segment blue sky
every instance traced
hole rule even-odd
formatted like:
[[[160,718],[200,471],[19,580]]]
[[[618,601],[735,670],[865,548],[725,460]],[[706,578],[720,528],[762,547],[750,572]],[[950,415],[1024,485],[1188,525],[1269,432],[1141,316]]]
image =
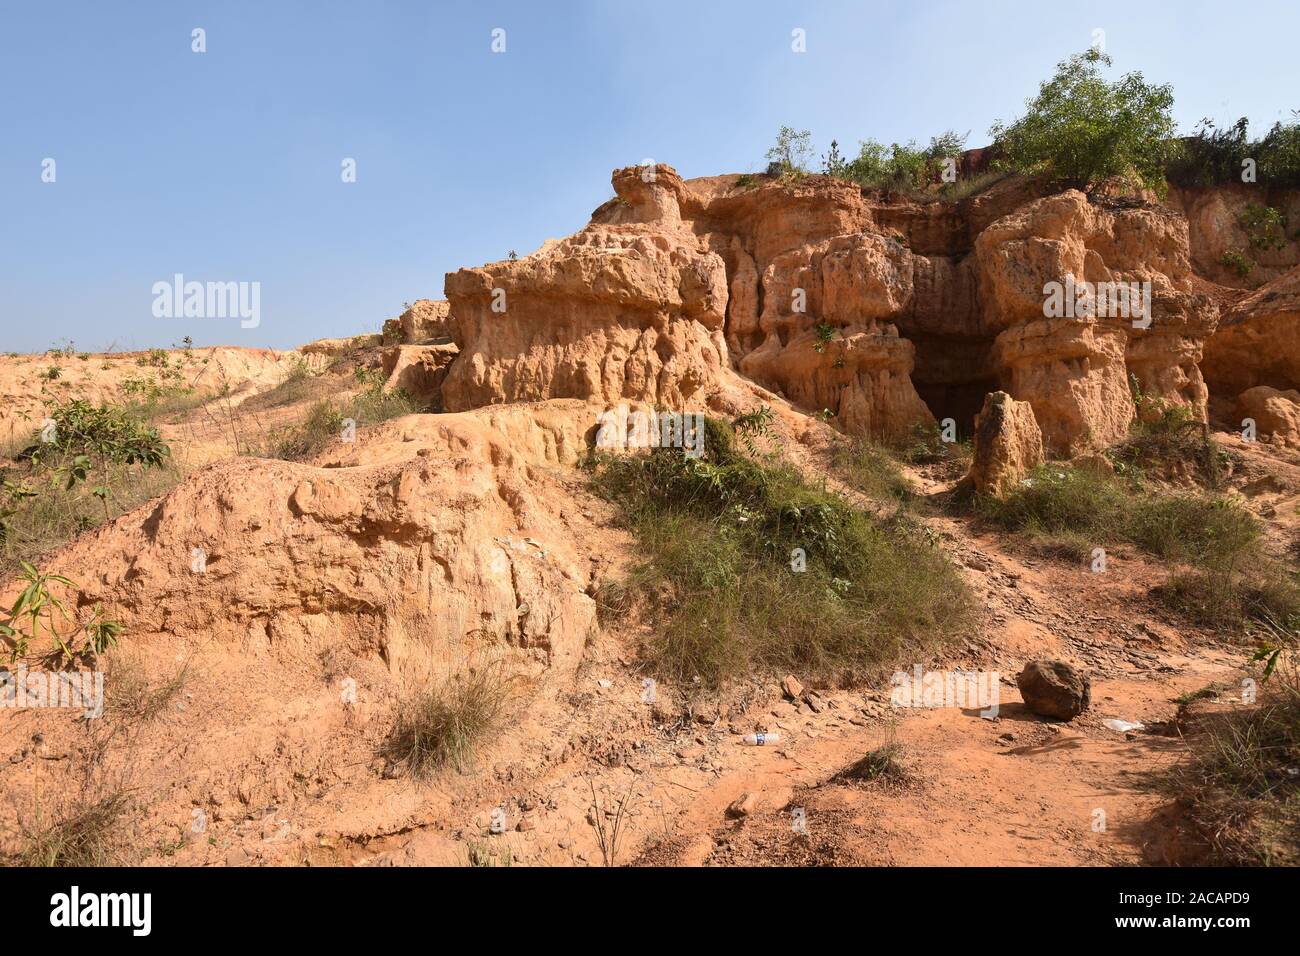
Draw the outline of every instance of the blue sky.
[[[1099,27],[1117,68],[1175,85],[1177,120],[1188,130],[1203,115],[1226,121],[1247,114],[1257,132],[1300,107],[1300,3],[1268,0],[1233,9],[1219,3],[873,2],[657,1],[515,2],[59,2],[2,0],[0,18],[0,350],[36,351],[68,338],[87,350],[169,345],[190,334],[196,343],[290,347],[312,339],[375,330],[407,300],[441,296],[444,272],[528,251],[579,228],[611,193],[610,170],[651,158],[691,176],[762,169],[765,150],[782,124],[811,129],[820,153],[834,136],[850,154],[860,138],[924,140],[948,128],[970,132],[968,146],[984,145],[991,121],[1014,116],[1061,59],[1090,45]],[[155,319],[151,286],[179,272],[191,279],[261,283],[261,325],[243,330],[236,319]],[[207,53],[191,52],[193,28],[206,30]],[[506,30],[506,52],[491,53],[491,30]],[[341,162],[356,159],[357,182],[341,182]],[[794,28],[806,30],[807,53],[790,50]],[[45,158],[56,160],[56,182],[40,181]]]

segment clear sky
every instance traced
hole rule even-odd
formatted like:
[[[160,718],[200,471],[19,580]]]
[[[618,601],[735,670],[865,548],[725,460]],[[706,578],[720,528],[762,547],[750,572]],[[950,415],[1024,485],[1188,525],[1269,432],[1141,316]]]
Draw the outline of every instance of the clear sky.
[[[1013,117],[1058,61],[1089,46],[1100,28],[1116,68],[1175,85],[1177,120],[1188,131],[1202,115],[1228,121],[1247,114],[1256,134],[1300,105],[1300,2],[1267,0],[1234,6],[1216,2],[888,2],[725,0],[530,0],[519,2],[212,0],[0,0],[0,350],[37,351],[69,338],[85,350],[141,348],[180,342],[290,347],[313,339],[372,331],[411,299],[442,296],[444,272],[528,251],[583,226],[593,208],[611,196],[610,170],[649,159],[674,165],[684,177],[763,169],[765,151],[781,124],[811,129],[820,154],[834,137],[851,154],[860,138],[922,141],[951,127],[982,146],[992,120]],[[178,273],[189,280],[260,282],[261,325],[242,329],[237,319],[154,318],[152,285]],[[206,30],[206,53],[191,52],[195,27]],[[505,53],[492,53],[492,29],[505,29]],[[341,181],[345,158],[356,160],[357,182]],[[791,50],[794,29],[806,30],[806,53]],[[45,159],[55,159],[55,182],[41,181]]]

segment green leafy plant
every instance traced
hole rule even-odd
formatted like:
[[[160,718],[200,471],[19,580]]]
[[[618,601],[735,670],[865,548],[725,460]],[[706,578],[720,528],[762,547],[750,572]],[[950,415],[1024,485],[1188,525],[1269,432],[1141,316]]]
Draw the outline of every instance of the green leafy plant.
[[[896,142],[887,147],[872,139],[860,141],[858,156],[843,165],[841,176],[864,187],[909,193],[916,192],[939,180],[944,160],[955,158],[963,150],[966,136],[950,130],[930,139],[928,147],[920,147],[913,141],[902,144]]]
[[[1246,233],[1251,246],[1259,250],[1282,249],[1287,245],[1286,229],[1287,221],[1285,215],[1275,208],[1254,203],[1249,203],[1238,216],[1238,223]]]
[[[751,456],[756,457],[763,453],[758,439],[768,442],[777,441],[772,426],[776,416],[770,406],[761,405],[757,408],[742,414],[733,420],[733,427],[737,436]]]
[[[163,368],[168,366],[168,358],[166,350],[159,348],[152,348],[143,354],[137,357],[136,364],[142,367],[148,367]]]
[[[845,173],[848,163],[840,152],[837,141],[832,139],[828,153],[822,156],[822,174],[838,178],[845,178]]]
[[[76,587],[67,577],[41,572],[24,561],[21,567],[21,577],[27,584],[8,613],[8,621],[0,625],[0,636],[12,641],[11,661],[26,654],[30,643],[39,639],[43,628],[48,631],[66,652],[67,648],[58,637],[55,622],[56,612],[66,619],[67,608],[49,589],[51,584],[61,584],[68,587]]]
[[[1116,82],[1108,82],[1100,68],[1111,66],[1111,58],[1094,48],[1060,63],[1053,78],[1041,84],[1038,95],[1027,103],[1026,114],[1009,125],[998,121],[989,130],[1009,167],[1025,173],[1046,173],[1062,183],[1091,193],[1106,180],[1116,176],[1163,192],[1165,165],[1174,152],[1173,92],[1171,86],[1147,84],[1140,73],[1127,73]]]
[[[815,330],[816,340],[813,347],[816,352],[820,353],[824,352],[826,345],[830,343],[834,338],[835,328],[828,323],[824,321],[817,323]]]
[[[1240,250],[1229,250],[1224,252],[1220,258],[1220,264],[1229,269],[1241,278],[1246,278],[1255,269],[1255,262]]]
[[[0,472],[0,545],[6,541],[11,531],[9,520],[19,513],[22,503],[26,500],[36,497],[37,493],[30,489],[24,482],[15,482],[9,479],[7,470]]]
[[[790,127],[782,126],[778,133],[776,143],[766,152],[766,158],[779,169],[782,175],[801,175],[806,173],[809,162],[813,154],[811,143],[811,132],[807,130],[797,131]]]
[[[86,621],[78,621],[61,598],[52,589],[56,585],[76,591],[77,585],[65,576],[40,570],[29,563],[22,562],[20,580],[27,583],[8,612],[6,621],[0,624],[0,636],[11,641],[11,661],[25,655],[33,643],[40,643],[42,637],[48,637],[63,657],[69,661],[84,653],[97,656],[116,643],[123,630],[121,623],[105,617],[102,607],[97,604]],[[74,626],[70,631],[64,632],[63,626],[70,623]]]
[[[1208,116],[1199,122],[1193,135],[1183,138],[1167,161],[1166,175],[1170,182],[1186,187],[1214,185],[1239,180],[1243,169],[1243,161],[1251,157],[1252,151],[1248,136],[1248,120],[1244,116],[1228,127],[1220,127]]]

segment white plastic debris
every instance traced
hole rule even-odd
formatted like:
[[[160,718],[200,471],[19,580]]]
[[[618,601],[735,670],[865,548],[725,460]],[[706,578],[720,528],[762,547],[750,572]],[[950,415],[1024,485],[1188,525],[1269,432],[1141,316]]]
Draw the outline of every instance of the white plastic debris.
[[[746,734],[743,738],[743,743],[748,746],[764,746],[779,743],[781,739],[779,733],[757,733],[755,734]]]
[[[1143,729],[1144,725],[1140,722],[1128,721],[1112,718],[1107,718],[1102,721],[1103,725],[1109,729],[1121,733],[1125,733]]]

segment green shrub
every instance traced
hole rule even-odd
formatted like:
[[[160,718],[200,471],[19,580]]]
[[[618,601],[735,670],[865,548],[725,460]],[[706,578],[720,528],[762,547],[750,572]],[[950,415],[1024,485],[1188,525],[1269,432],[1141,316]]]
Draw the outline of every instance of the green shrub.
[[[1187,406],[1169,404],[1162,399],[1143,395],[1135,377],[1130,377],[1138,413],[1128,437],[1108,450],[1107,457],[1114,463],[1117,474],[1126,477],[1139,477],[1150,470],[1160,477],[1173,479],[1192,477],[1209,488],[1217,489],[1232,458],[1210,434],[1208,429]]]
[[[170,450],[155,430],[139,420],[131,408],[109,405],[94,406],[78,399],[55,406],[50,413],[53,430],[41,429],[32,434],[36,441],[19,453],[17,465],[0,470],[0,575],[17,572],[24,561],[36,564],[46,554],[80,534],[172,488],[180,478],[180,471],[170,463]]]
[[[1151,494],[1092,471],[1061,465],[1048,465],[1039,467],[1002,499],[987,497],[977,500],[981,512],[1008,530],[1041,538],[1068,533],[1084,536],[1096,546],[1127,542],[1159,557],[1201,565],[1238,558],[1254,548],[1262,532],[1258,521],[1239,505],[1227,499],[1190,494]]]
[[[1166,174],[1170,182],[1186,187],[1216,185],[1240,180],[1244,160],[1251,156],[1247,119],[1243,116],[1230,127],[1220,129],[1211,118],[1202,119],[1193,135],[1185,138],[1176,146],[1167,163]]]
[[[1233,500],[1212,495],[1146,492],[1139,484],[1061,465],[1040,466],[1003,499],[976,498],[976,510],[1005,529],[1028,536],[1046,550],[1084,559],[1094,548],[1127,543],[1175,565],[1175,572],[1156,592],[1170,607],[1203,624],[1244,631],[1252,621],[1278,620],[1290,627],[1300,626],[1300,589],[1293,576],[1264,552],[1261,523]]]
[[[1226,250],[1220,258],[1220,263],[1232,271],[1241,278],[1246,278],[1255,268],[1255,262],[1240,250]]]
[[[1275,122],[1267,135],[1253,148],[1258,156],[1258,170],[1260,182],[1269,186],[1300,187],[1300,122],[1294,120],[1287,123]],[[1294,115],[1300,116],[1300,111],[1293,111]]]
[[[966,623],[971,608],[968,592],[947,560],[924,540],[885,528],[832,492],[810,486],[788,465],[756,463],[734,446],[732,428],[709,418],[703,456],[694,460],[673,449],[657,449],[646,455],[592,460],[594,488],[618,506],[646,559],[615,592],[622,608],[642,601],[658,624],[646,655],[652,667],[664,677],[689,685],[697,677],[709,688],[752,672],[851,673],[882,665],[904,652],[952,637]],[[792,571],[797,548],[804,552],[806,571]]]
[[[939,179],[944,160],[956,157],[964,147],[965,137],[952,131],[947,131],[937,137],[932,138],[928,147],[919,147],[913,140],[905,144],[894,143],[887,147],[871,139],[860,142],[859,155],[843,166],[841,177],[865,187],[908,193],[921,190]]]
[[[1286,228],[1286,217],[1276,208],[1253,203],[1249,203],[1238,216],[1238,223],[1246,233],[1252,247],[1260,250],[1281,249],[1287,245]]]
[[[41,638],[48,638],[48,653],[57,650],[61,660],[74,661],[79,657],[95,660],[116,643],[123,630],[121,623],[105,617],[99,604],[87,614],[69,606],[56,592],[55,585],[75,593],[79,587],[65,576],[39,570],[28,562],[22,562],[20,580],[25,585],[0,625],[0,636],[11,644],[11,662],[27,654],[32,644],[47,643]]]
[[[813,153],[811,142],[811,133],[807,130],[797,131],[790,127],[782,126],[779,131],[776,142],[766,153],[766,158],[773,164],[779,167],[782,174],[797,175],[806,173]]]
[[[1268,187],[1293,188],[1300,185],[1300,122],[1276,122],[1261,140],[1249,140],[1247,117],[1242,117],[1229,127],[1220,128],[1209,118],[1201,120],[1194,134],[1183,139],[1167,165],[1168,180],[1181,186],[1208,186],[1241,182],[1246,160],[1255,160],[1256,182]]]
[[[104,470],[111,464],[141,464],[147,467],[160,465],[169,454],[169,448],[161,439],[157,430],[145,424],[124,406],[105,404],[96,406],[79,398],[53,406],[48,416],[54,423],[53,433],[47,433],[48,440],[37,441],[23,452],[24,457],[40,462],[81,455],[89,457]]]
[[[1059,64],[1054,78],[1040,85],[1038,96],[1028,102],[1026,114],[1008,126],[999,121],[989,131],[1009,166],[1024,173],[1046,173],[1064,184],[1090,192],[1110,177],[1123,177],[1159,191],[1164,188],[1164,168],[1173,152],[1174,123],[1171,113],[1173,97],[1170,85],[1148,85],[1140,73],[1128,73],[1113,83],[1106,80],[1099,67],[1112,65],[1110,57],[1093,48]]]
[[[343,402],[324,400],[311,405],[303,421],[272,434],[267,452],[270,457],[301,461],[313,457],[341,437],[345,421],[351,419],[357,427],[376,424],[397,417],[421,411],[423,407],[410,394],[401,389],[385,390],[383,378],[364,368],[357,370],[356,378],[364,387],[361,391]]]

